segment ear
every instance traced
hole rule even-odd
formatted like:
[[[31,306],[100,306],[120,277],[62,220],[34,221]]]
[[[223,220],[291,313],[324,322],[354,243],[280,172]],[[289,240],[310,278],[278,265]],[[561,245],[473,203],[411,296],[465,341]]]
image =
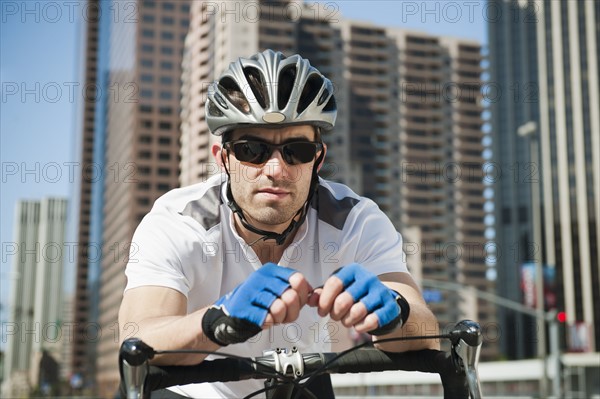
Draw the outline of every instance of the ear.
[[[224,166],[225,154],[221,144],[219,143],[214,143],[211,148],[211,151],[214,158],[218,166],[223,170],[224,170]]]
[[[327,150],[327,146],[324,142],[323,145],[323,156],[320,163],[319,164],[317,168],[317,172],[319,172],[321,169],[324,163],[326,156]]]

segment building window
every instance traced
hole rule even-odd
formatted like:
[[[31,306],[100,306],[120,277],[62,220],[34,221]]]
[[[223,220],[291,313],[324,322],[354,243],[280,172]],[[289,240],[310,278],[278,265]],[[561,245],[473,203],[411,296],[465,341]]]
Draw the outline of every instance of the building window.
[[[164,152],[160,152],[158,155],[158,159],[160,160],[164,160],[166,161],[171,160],[171,154],[169,153]]]
[[[174,25],[175,20],[174,19],[173,17],[168,17],[164,16],[166,17],[162,17],[162,23],[165,25]]]
[[[161,34],[161,38],[165,40],[173,40],[174,38],[174,34],[171,32],[166,31],[162,31]]]
[[[159,129],[164,130],[171,130],[172,128],[172,123],[168,122],[159,122]]]
[[[149,151],[139,151],[138,156],[141,159],[150,159],[151,157],[151,152]]]
[[[141,77],[141,81],[147,83],[152,83],[154,79],[155,78],[151,75],[147,74],[142,74]]]
[[[159,97],[160,95],[160,99],[167,100],[171,100],[173,97],[172,93],[168,91],[161,91]]]
[[[162,5],[163,10],[170,11],[174,10],[175,8],[175,4],[171,2],[163,2]]]
[[[159,113],[162,115],[169,115],[173,114],[173,109],[170,107],[160,107],[159,109]]]
[[[142,143],[148,144],[152,142],[152,137],[148,135],[141,135],[139,138],[139,142]]]
[[[146,89],[144,89],[140,91],[140,96],[143,98],[152,98],[153,94],[152,90]]]
[[[146,23],[154,23],[155,21],[155,17],[152,15],[143,15],[142,17],[142,21]]]
[[[142,44],[141,48],[142,52],[148,53],[152,53],[154,50],[154,46],[151,44]]]
[[[155,34],[153,30],[147,29],[143,29],[142,32],[142,37],[149,38],[154,38]]]
[[[159,137],[159,144],[162,145],[170,145],[171,143],[171,138],[169,137]]]
[[[171,70],[174,68],[174,64],[172,62],[166,61],[162,61],[160,64],[161,69],[167,70]]]
[[[138,166],[137,168],[137,172],[141,175],[142,175],[146,176],[150,174],[151,170],[150,167],[146,166]]]
[[[163,183],[158,183],[156,186],[157,190],[164,192],[171,190],[169,184]]]
[[[150,120],[147,120],[145,119],[141,121],[141,126],[144,128],[152,128],[153,124],[154,123]]]
[[[158,170],[157,172],[159,176],[170,176],[171,174],[171,170],[167,168],[158,168]]]
[[[152,68],[153,66],[153,60],[149,59],[141,59],[140,62],[141,66],[147,68]]]
[[[170,55],[174,54],[174,51],[172,47],[164,46],[162,46],[160,52],[161,50],[161,54],[166,55]]]
[[[173,78],[169,76],[161,76],[160,79],[160,83],[164,85],[169,85],[173,84]]]
[[[141,113],[152,113],[152,106],[148,105],[140,105],[139,109]]]

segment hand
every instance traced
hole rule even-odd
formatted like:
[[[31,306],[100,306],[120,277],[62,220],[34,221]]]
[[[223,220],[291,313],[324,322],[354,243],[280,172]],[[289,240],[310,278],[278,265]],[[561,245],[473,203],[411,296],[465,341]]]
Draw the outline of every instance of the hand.
[[[345,327],[354,327],[358,333],[367,332],[374,335],[382,335],[393,331],[401,322],[401,309],[397,301],[399,294],[385,286],[375,275],[358,264],[351,264],[336,271],[325,283],[321,291],[317,291],[311,296],[309,304],[318,307],[318,312],[321,317],[328,315],[335,321],[341,321]]]
[[[246,281],[221,298],[207,310],[203,317],[202,326],[205,335],[214,342],[222,346],[234,343],[243,342],[255,335],[270,324],[287,323],[297,320],[301,307],[307,303],[308,295],[312,288],[303,276],[295,270],[278,266],[269,262],[250,275]]]

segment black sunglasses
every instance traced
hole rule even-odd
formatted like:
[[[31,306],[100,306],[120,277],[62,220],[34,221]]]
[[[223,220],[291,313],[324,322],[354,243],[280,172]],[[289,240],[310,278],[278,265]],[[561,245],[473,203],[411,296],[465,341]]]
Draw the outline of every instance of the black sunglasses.
[[[245,140],[238,140],[225,143],[223,147],[228,150],[232,150],[235,156],[239,161],[259,165],[265,163],[271,156],[275,149],[279,150],[285,162],[290,165],[302,164],[310,162],[315,159],[316,154],[323,149],[323,144],[318,142],[301,141],[291,142],[280,144],[273,144],[261,141]]]

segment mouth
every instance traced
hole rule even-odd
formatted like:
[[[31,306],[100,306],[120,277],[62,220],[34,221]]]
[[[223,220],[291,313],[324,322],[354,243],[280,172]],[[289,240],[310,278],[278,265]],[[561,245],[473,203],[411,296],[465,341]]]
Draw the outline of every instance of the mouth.
[[[290,195],[290,192],[279,188],[275,188],[269,187],[271,188],[267,188],[259,189],[257,192],[259,195],[270,199],[280,199]]]

